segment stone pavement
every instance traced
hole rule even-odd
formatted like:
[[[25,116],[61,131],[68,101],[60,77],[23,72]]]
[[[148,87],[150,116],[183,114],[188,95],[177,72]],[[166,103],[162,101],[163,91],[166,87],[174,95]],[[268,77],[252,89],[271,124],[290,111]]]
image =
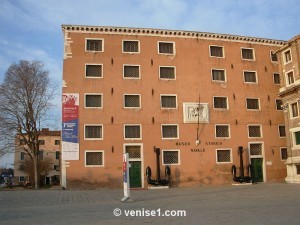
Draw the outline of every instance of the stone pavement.
[[[243,186],[222,186],[187,188],[175,188],[156,190],[131,190],[132,202],[125,203],[119,201],[123,196],[123,190],[119,189],[83,190],[28,190],[0,191],[0,225],[7,225],[92,225],[129,224],[134,225],[139,224],[176,224],[204,224],[223,225],[247,224],[264,225],[285,224],[289,225],[300,224],[300,186],[296,184],[271,183],[273,184],[259,184]],[[187,216],[165,216],[169,214],[181,213],[184,209]],[[125,216],[125,210],[132,215],[138,213],[145,216]],[[121,211],[121,216],[114,216],[113,212],[119,215]],[[156,216],[146,216],[151,213]]]

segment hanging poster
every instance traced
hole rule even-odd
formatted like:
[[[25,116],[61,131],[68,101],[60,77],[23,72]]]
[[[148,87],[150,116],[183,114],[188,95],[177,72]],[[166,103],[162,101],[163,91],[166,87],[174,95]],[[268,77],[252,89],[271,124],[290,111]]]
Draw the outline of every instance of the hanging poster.
[[[79,160],[79,132],[78,128],[79,110],[79,95],[78,93],[72,94],[67,93],[63,93],[62,98],[62,160]]]

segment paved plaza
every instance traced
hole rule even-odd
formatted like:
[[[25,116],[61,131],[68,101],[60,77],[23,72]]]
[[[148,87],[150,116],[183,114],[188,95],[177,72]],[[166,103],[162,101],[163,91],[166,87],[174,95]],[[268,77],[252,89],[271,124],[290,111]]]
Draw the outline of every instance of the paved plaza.
[[[16,190],[0,191],[0,225],[7,225],[70,225],[125,224],[138,225],[161,224],[225,224],[231,225],[240,224],[265,224],[269,225],[280,224],[300,224],[300,185],[294,184],[272,183],[274,184],[258,184],[242,186],[222,186],[187,188],[175,188],[155,190],[132,190],[131,194],[133,201],[125,203],[120,201],[123,196],[123,190],[119,189],[83,190]]]

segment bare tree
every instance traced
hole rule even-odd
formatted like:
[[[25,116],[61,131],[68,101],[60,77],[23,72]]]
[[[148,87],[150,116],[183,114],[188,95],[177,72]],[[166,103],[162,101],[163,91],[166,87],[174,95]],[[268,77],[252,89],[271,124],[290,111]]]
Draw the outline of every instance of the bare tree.
[[[0,120],[1,124],[0,131],[0,143],[1,145],[0,152],[4,153],[16,147],[15,145],[24,146],[24,151],[28,154],[34,165],[34,177],[35,189],[39,188],[39,134],[51,106],[51,102],[54,98],[55,88],[51,83],[49,76],[49,73],[45,68],[44,64],[39,61],[21,61],[11,65],[6,72],[3,83],[0,86]]]

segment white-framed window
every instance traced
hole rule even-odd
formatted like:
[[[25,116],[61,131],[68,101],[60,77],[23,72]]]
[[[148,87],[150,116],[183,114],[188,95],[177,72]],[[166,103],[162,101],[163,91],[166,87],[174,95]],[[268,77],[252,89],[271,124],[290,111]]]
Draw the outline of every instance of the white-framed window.
[[[246,98],[246,109],[249,110],[258,110],[260,109],[260,105],[259,100],[258,98]]]
[[[161,108],[164,109],[176,109],[177,107],[177,95],[161,94],[160,96],[161,104]]]
[[[244,82],[246,83],[250,83],[254,84],[252,83],[257,83],[257,75],[256,71],[243,71],[244,78]]]
[[[124,144],[124,153],[128,153],[129,155],[129,159],[132,161],[141,161],[142,157],[143,157],[142,154],[143,153],[142,150],[142,144],[135,143],[131,143],[129,144]]]
[[[255,142],[253,143],[249,143],[249,153],[251,157],[261,157],[263,154],[263,143],[259,142]]]
[[[215,137],[218,138],[230,138],[230,125],[224,124],[218,124],[216,125],[215,126]]]
[[[251,60],[251,61],[255,60],[255,53],[253,48],[241,48],[241,55],[243,60]]]
[[[104,167],[104,151],[102,150],[85,150],[85,167]]]
[[[139,94],[125,94],[124,97],[124,108],[141,108],[141,95]]]
[[[85,47],[86,51],[95,52],[103,52],[104,50],[104,39],[88,38],[84,39],[86,40],[86,45]]]
[[[286,81],[286,85],[288,86],[294,84],[295,80],[294,75],[294,71],[292,70],[290,71],[289,71],[285,73]]]
[[[280,137],[282,138],[287,136],[286,135],[285,125],[278,125],[279,138]]]
[[[230,149],[216,149],[216,162],[217,164],[232,163],[232,149],[228,148]]]
[[[295,149],[299,149],[300,147],[300,127],[296,127],[291,129],[290,130],[292,138],[292,142],[293,146],[292,145],[292,150]]]
[[[159,69],[159,77],[160,79],[171,80],[175,80],[176,78],[176,67],[174,66],[160,66]]]
[[[286,64],[292,61],[292,58],[291,49],[289,49],[287,50],[282,53],[283,55],[283,60],[284,64]]]
[[[162,126],[161,124],[162,139],[178,139],[179,137],[179,129],[177,124],[163,124]]]
[[[140,77],[140,66],[138,65],[123,65],[123,78],[126,79],[139,79]]]
[[[85,77],[88,78],[103,78],[103,64],[86,64],[85,67]]]
[[[212,80],[214,81],[225,82],[226,80],[226,71],[223,69],[213,69],[211,70],[212,76]]]
[[[85,108],[102,108],[103,106],[102,101],[103,103],[103,97],[102,93],[85,93]]]
[[[280,74],[276,73],[274,73],[273,76],[273,80],[274,84],[279,85],[280,85]]]
[[[138,140],[142,139],[142,128],[140,124],[125,124],[124,127],[124,139],[127,140],[134,140],[132,139]]]
[[[278,62],[277,53],[276,55],[275,51],[271,50],[270,53],[271,62]]]
[[[290,114],[291,118],[295,118],[299,116],[299,110],[298,103],[296,102],[292,103],[290,105]]]
[[[175,42],[169,42],[159,41],[158,44],[158,53],[160,54],[175,55]]]
[[[283,103],[281,99],[275,99],[276,109],[277,110],[278,110],[282,111],[283,109]]]
[[[248,137],[251,138],[261,138],[262,136],[262,129],[261,125],[248,125]]]
[[[221,46],[210,45],[209,47],[210,53],[210,57],[213,57],[224,58],[224,48],[225,47]]]
[[[176,149],[174,150],[162,150],[162,165],[179,165],[181,164],[180,159],[180,150]]]
[[[280,150],[280,155],[281,161],[286,161],[288,157],[287,148],[285,147],[281,147]]]
[[[123,54],[124,53],[140,53],[140,42],[137,40],[123,40],[122,45]]]
[[[85,124],[84,127],[84,139],[87,140],[103,140],[103,125],[101,124]]]
[[[226,109],[230,108],[228,106],[228,99],[227,97],[219,96],[215,96],[214,95],[213,100],[214,109]]]

